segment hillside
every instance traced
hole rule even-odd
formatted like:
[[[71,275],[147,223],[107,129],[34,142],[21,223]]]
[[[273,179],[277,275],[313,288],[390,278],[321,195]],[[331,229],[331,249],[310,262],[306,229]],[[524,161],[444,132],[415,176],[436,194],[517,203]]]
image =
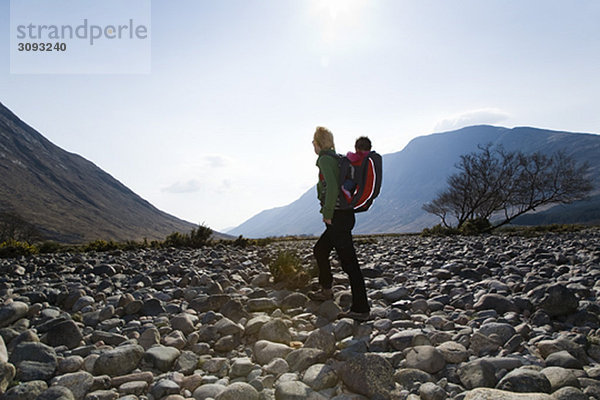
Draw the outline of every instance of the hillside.
[[[53,144],[7,109],[4,105],[0,104],[0,212],[16,214],[25,221],[34,225],[44,238],[65,242],[74,243],[98,239],[117,240],[163,239],[173,231],[188,232],[195,226],[159,210],[91,162],[78,155],[70,153]]]
[[[547,153],[563,150],[580,162],[589,161],[595,187],[600,188],[600,135],[552,131],[526,127],[520,127],[511,129],[484,125],[464,128],[459,130],[434,134],[413,139],[401,152],[383,155],[383,185],[380,195],[369,212],[357,215],[357,223],[354,233],[365,233],[417,232],[438,222],[437,218],[423,211],[421,207],[446,187],[446,178],[455,171],[454,166],[461,155],[477,150],[478,145],[490,143],[503,145],[507,150],[520,150],[526,153],[540,151]],[[313,187],[296,201],[286,206],[263,211],[227,233],[251,237],[308,234],[318,234],[323,230]],[[586,213],[568,211],[570,207],[596,210],[600,208],[600,199],[596,197],[590,201],[546,211],[542,220],[546,223],[560,220],[572,223],[587,223],[597,221],[597,217],[592,217]]]

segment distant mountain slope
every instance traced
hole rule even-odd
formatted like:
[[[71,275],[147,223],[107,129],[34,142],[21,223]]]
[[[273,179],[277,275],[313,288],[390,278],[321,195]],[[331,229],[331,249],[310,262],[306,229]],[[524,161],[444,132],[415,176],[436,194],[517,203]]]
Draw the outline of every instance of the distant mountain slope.
[[[455,166],[461,155],[477,150],[478,145],[490,143],[503,145],[507,150],[520,150],[526,153],[541,151],[549,154],[562,149],[579,161],[588,161],[592,167],[590,171],[596,188],[600,188],[600,136],[596,135],[553,131],[526,127],[511,129],[484,125],[464,128],[459,130],[434,134],[415,138],[400,152],[383,155],[383,184],[380,196],[368,212],[357,215],[357,223],[354,233],[416,232],[439,222],[436,217],[426,213],[421,208],[424,203],[432,200],[436,194],[445,188],[447,177],[456,171]],[[323,229],[314,187],[294,202],[284,207],[263,211],[227,233],[251,237],[259,237],[298,234],[319,234]],[[574,213],[575,219],[568,222],[587,222],[585,214]],[[584,206],[599,209],[600,200],[596,198]],[[564,206],[553,213],[564,213]],[[543,220],[551,221],[551,217]]]
[[[195,226],[157,209],[91,162],[78,155],[67,152],[53,144],[32,128],[22,121],[0,103],[0,212],[16,213],[26,221],[35,225],[47,238],[74,243],[98,239],[117,240],[163,239],[173,231],[188,232]]]

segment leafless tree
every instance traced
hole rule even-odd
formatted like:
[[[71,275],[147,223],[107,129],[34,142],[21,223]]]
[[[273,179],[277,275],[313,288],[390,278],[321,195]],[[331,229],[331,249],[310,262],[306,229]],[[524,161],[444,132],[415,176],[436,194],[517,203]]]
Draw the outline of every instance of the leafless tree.
[[[442,192],[431,202],[424,205],[424,210],[440,217],[444,226],[451,227],[449,218],[456,219],[456,228],[460,228],[465,222],[475,219],[490,220],[494,215],[498,220],[491,229],[507,224],[520,215],[544,205],[554,203],[569,203],[586,197],[592,189],[591,181],[587,174],[589,167],[587,163],[579,165],[565,153],[561,151],[549,156],[542,153],[524,154],[520,152],[509,152],[500,146],[494,147],[490,144],[480,147],[479,151],[461,156],[460,161],[456,166],[459,171],[448,178],[448,188]]]

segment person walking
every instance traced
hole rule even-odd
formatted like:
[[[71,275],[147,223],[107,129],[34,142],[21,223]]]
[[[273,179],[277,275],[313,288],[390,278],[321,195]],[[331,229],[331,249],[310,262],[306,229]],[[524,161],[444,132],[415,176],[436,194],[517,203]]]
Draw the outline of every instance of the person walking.
[[[351,232],[355,224],[355,215],[353,209],[341,209],[337,208],[340,189],[340,182],[338,160],[335,150],[333,135],[329,130],[323,127],[317,127],[313,137],[313,144],[314,150],[318,157],[316,164],[319,170],[319,180],[317,186],[318,198],[321,204],[321,213],[325,226],[325,230],[316,243],[313,250],[318,265],[320,290],[308,294],[314,300],[323,301],[333,299],[332,283],[333,279],[329,258],[332,249],[335,249],[341,263],[342,268],[349,276],[352,295],[352,304],[349,310],[340,314],[339,318],[350,318],[361,321],[369,320],[370,311],[364,279],[358,263]]]

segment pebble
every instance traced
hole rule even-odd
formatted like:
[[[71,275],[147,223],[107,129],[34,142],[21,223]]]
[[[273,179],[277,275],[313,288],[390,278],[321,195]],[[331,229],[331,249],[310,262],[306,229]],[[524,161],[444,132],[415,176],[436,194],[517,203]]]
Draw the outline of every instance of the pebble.
[[[27,258],[0,260],[0,271],[18,271],[2,275],[3,300],[0,306],[0,394],[2,399],[121,400],[333,399],[340,400],[388,399],[417,400],[540,399],[600,399],[600,229],[590,229],[576,233],[548,234],[528,238],[500,234],[475,237],[422,238],[417,236],[381,237],[356,244],[372,309],[370,320],[364,323],[336,317],[352,301],[346,274],[334,266],[334,300],[315,302],[306,297],[309,290],[316,290],[316,279],[303,289],[289,290],[274,282],[264,261],[284,249],[296,249],[304,260],[312,260],[312,239],[241,248],[220,245],[198,250],[173,249],[39,255]]]

